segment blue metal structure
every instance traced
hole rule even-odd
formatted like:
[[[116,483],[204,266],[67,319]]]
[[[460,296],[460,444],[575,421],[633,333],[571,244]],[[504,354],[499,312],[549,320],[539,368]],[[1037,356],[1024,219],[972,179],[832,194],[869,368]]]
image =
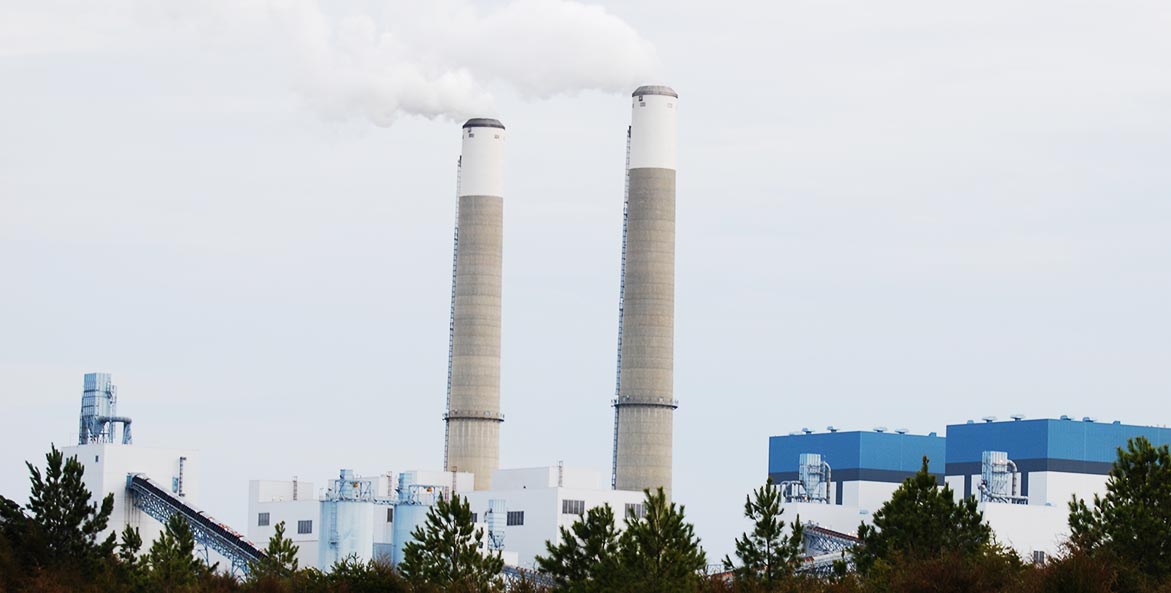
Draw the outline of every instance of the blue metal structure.
[[[208,549],[214,550],[229,560],[233,571],[245,574],[249,571],[250,564],[259,560],[265,556],[264,552],[243,536],[192,505],[179,496],[162,487],[143,474],[129,474],[127,478],[127,488],[134,506],[161,523],[166,523],[172,515],[179,514],[187,522],[197,543],[204,547],[205,557]]]
[[[943,475],[945,452],[945,439],[932,433],[928,435],[914,435],[902,433],[852,431],[846,432],[809,433],[770,437],[768,471],[773,483],[800,481],[801,455],[806,454],[819,454],[824,462],[833,468],[833,480],[839,491],[833,498],[840,505],[842,498],[840,491],[843,482],[864,481],[899,483],[919,470],[925,455],[929,461],[929,471],[938,475]]]
[[[1171,443],[1171,429],[1111,423],[1101,423],[1086,419],[1078,421],[1066,417],[1062,419],[1046,419],[972,422],[947,426],[946,476],[965,476],[963,496],[975,494],[979,485],[972,483],[971,476],[982,473],[983,451],[994,450],[1006,452],[1022,475],[1020,495],[1028,496],[1028,474],[1032,472],[1055,472],[1096,475],[1107,475],[1117,457],[1118,449],[1126,446],[1128,440],[1142,435],[1157,446]]]
[[[110,373],[88,373],[84,375],[83,390],[79,426],[79,445],[94,443],[115,443],[114,424],[122,425],[122,444],[132,444],[131,418],[117,415],[117,388],[112,383],[112,379]]]

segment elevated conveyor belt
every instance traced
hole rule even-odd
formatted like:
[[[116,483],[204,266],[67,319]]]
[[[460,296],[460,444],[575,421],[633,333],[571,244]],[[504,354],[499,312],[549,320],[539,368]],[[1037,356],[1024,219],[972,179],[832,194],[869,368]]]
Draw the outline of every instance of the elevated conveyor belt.
[[[809,574],[830,575],[835,569],[837,563],[842,563],[847,570],[853,570],[853,549],[861,544],[861,540],[854,535],[840,532],[823,527],[811,522],[802,523],[803,534],[803,544],[805,551],[809,555],[806,560],[797,570],[801,573]]]
[[[166,523],[172,515],[178,514],[184,518],[190,528],[197,543],[217,552],[230,561],[232,570],[247,574],[250,562],[255,562],[265,556],[264,552],[243,536],[153,481],[143,474],[129,474],[127,478],[127,489],[131,496],[134,506],[162,523]]]

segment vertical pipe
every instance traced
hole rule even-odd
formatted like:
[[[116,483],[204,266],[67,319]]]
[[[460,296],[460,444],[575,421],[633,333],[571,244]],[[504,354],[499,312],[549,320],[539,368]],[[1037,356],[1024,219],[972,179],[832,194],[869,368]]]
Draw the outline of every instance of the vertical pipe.
[[[446,471],[473,472],[476,491],[490,488],[491,473],[499,466],[499,432],[503,417],[500,406],[501,294],[503,202],[503,166],[504,126],[495,119],[472,119],[464,124],[461,163],[450,361],[450,391],[446,422]]]
[[[620,351],[619,392],[614,403],[617,419],[614,472],[614,487],[623,490],[664,489],[669,497],[672,483],[673,412],[677,405],[673,396],[674,284],[676,148],[676,110],[678,95],[668,86],[642,86],[633,93],[630,138],[622,308],[622,340]]]

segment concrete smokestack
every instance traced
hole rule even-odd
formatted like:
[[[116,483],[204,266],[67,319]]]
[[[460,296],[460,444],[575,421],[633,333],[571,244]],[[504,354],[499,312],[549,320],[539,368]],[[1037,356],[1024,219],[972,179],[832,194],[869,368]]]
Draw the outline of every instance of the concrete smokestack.
[[[619,378],[615,402],[614,487],[621,490],[664,489],[669,496],[672,483],[672,445],[673,413],[677,405],[673,397],[674,284],[677,93],[666,86],[642,86],[633,93],[631,126],[629,131],[627,197],[624,234],[622,306],[620,316]]]
[[[463,125],[456,229],[449,367],[448,406],[446,414],[445,457],[446,471],[474,472],[476,490],[490,489],[491,474],[499,465],[499,434],[503,416],[500,410],[500,369],[501,335],[503,168],[504,126],[496,119],[470,119]]]

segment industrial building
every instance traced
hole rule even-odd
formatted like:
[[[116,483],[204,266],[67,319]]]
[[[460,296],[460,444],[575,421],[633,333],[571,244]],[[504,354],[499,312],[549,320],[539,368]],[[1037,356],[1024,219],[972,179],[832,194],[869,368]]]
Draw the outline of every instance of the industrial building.
[[[792,491],[789,497],[796,499],[804,498],[816,502],[874,510],[907,478],[919,470],[924,457],[929,458],[929,469],[934,472],[943,472],[945,439],[933,433],[926,435],[912,435],[903,430],[889,432],[885,430],[840,432],[835,429],[824,433],[807,431],[785,436],[774,436],[769,439],[768,476],[777,484]]]
[[[118,395],[110,373],[88,373],[84,376],[79,428],[78,445],[61,449],[66,457],[76,457],[84,468],[83,482],[96,501],[113,494],[114,506],[106,529],[99,535],[99,539],[121,531],[128,526],[138,530],[146,550],[161,535],[165,521],[175,513],[184,518],[191,529],[204,559],[209,562],[222,562],[224,566],[239,571],[247,570],[247,563],[260,557],[260,550],[240,534],[197,507],[199,487],[197,454],[192,450],[145,447],[134,444],[130,433],[131,419],[117,414]],[[117,426],[121,426],[121,435],[117,435]]]
[[[493,545],[516,554],[515,566],[535,570],[535,556],[547,554],[545,543],[559,541],[560,528],[570,526],[591,508],[609,505],[614,513],[616,527],[621,528],[627,515],[643,516],[643,492],[612,490],[604,485],[602,475],[593,470],[556,466],[500,470],[493,475],[493,490],[472,492],[467,495],[473,510],[481,517],[490,512],[502,525],[489,531],[496,538]]]
[[[267,542],[275,533],[275,526],[284,522],[285,536],[298,546],[297,560],[300,567],[316,566],[318,561],[318,543],[320,531],[320,503],[312,482],[302,481],[295,478],[287,481],[273,480],[250,480],[249,485],[248,515],[245,533],[250,541],[262,543]]]
[[[676,93],[666,86],[643,86],[632,94],[632,120],[627,132],[627,192],[625,197],[618,357],[611,479],[607,488],[598,472],[560,467],[500,470],[501,391],[500,386],[503,232],[503,164],[505,128],[497,119],[471,118],[462,127],[457,179],[443,465],[444,472],[412,471],[360,477],[345,469],[321,494],[301,481],[252,481],[250,486],[248,536],[255,541],[267,541],[279,521],[286,522],[286,533],[300,546],[299,562],[326,569],[341,558],[402,560],[402,549],[440,496],[466,495],[485,534],[485,552],[501,553],[509,565],[531,568],[548,541],[558,539],[559,530],[596,505],[611,504],[619,525],[628,512],[640,515],[644,488],[671,487],[673,387],[675,144]]]
[[[414,529],[424,523],[426,515],[440,497],[464,496],[471,506],[475,527],[483,532],[483,552],[501,554],[508,566],[534,569],[536,556],[546,553],[545,542],[558,540],[560,527],[568,527],[589,509],[608,504],[614,510],[616,526],[620,528],[627,513],[642,517],[644,496],[642,492],[616,491],[604,486],[602,475],[596,471],[558,466],[497,470],[492,474],[493,490],[474,490],[472,474],[417,470],[360,477],[346,469],[321,492],[315,492],[311,483],[294,480],[285,481],[253,480],[250,484],[248,539],[265,543],[274,533],[276,523],[285,522],[286,536],[299,546],[298,561],[303,566],[314,566],[327,571],[335,562],[348,557],[362,562],[373,559],[399,564]]]
[[[404,548],[437,501],[459,495],[469,499],[477,528],[484,532],[483,553],[500,553],[510,567],[534,568],[547,543],[591,508],[609,504],[619,528],[627,516],[642,517],[643,489],[671,491],[674,400],[673,384],[676,124],[678,93],[666,86],[642,86],[634,91],[627,140],[616,383],[613,401],[612,467],[608,486],[596,471],[558,466],[501,470],[499,445],[503,420],[500,387],[503,236],[503,164],[505,128],[497,119],[475,118],[463,124],[457,174],[443,462],[443,470],[360,475],[345,468],[319,488],[301,480],[253,480],[249,486],[247,538],[197,508],[198,460],[194,451],[134,446],[130,418],[119,414],[117,392],[108,373],[90,373],[84,377],[78,445],[64,450],[86,465],[85,484],[97,498],[114,493],[115,505],[108,531],[137,526],[147,546],[160,534],[162,522],[177,514],[188,522],[204,555],[242,572],[263,553],[255,542],[266,542],[283,521],[286,536],[299,546],[299,564],[327,569],[341,559],[402,561]],[[852,535],[927,458],[930,470],[959,497],[974,496],[997,537],[1026,557],[1054,554],[1068,535],[1066,504],[1074,496],[1089,499],[1102,492],[1116,452],[1130,437],[1145,436],[1158,446],[1171,441],[1169,429],[1063,418],[998,422],[993,418],[946,426],[945,436],[885,430],[816,432],[808,429],[769,439],[768,476],[781,488],[787,520],[802,519],[808,547],[826,559],[857,542]]]
[[[204,552],[220,554],[233,568],[242,571],[263,553],[253,542],[266,542],[283,521],[286,535],[298,545],[300,565],[327,568],[342,558],[401,560],[403,547],[439,497],[467,495],[486,534],[485,552],[500,552],[509,564],[530,567],[547,542],[592,507],[611,504],[619,525],[628,513],[641,517],[642,489],[671,489],[674,397],[673,380],[676,137],[677,92],[666,86],[642,86],[634,91],[627,140],[616,387],[614,397],[613,458],[608,486],[598,472],[560,467],[501,470],[499,444],[503,420],[500,387],[503,238],[503,168],[505,128],[497,119],[473,118],[462,125],[457,177],[443,462],[443,471],[413,471],[362,476],[344,469],[322,489],[301,480],[253,480],[249,486],[247,538],[196,508],[196,455],[190,451],[132,447],[131,419],[117,413],[117,394],[108,374],[86,374],[79,428],[79,445],[66,451],[85,462],[87,484],[96,495],[115,493],[115,513],[110,529],[138,526],[149,546],[168,517],[178,514],[186,518]]]
[[[402,546],[411,540],[410,533],[424,521],[427,511],[441,498],[456,494],[465,495],[473,490],[473,474],[465,472],[423,471],[391,472],[370,476],[357,476],[352,470],[344,469],[319,492],[315,491],[312,483],[298,480],[251,480],[249,492],[247,535],[251,541],[266,542],[275,534],[275,525],[285,523],[285,536],[299,546],[297,558],[300,566],[313,566],[326,570],[339,561],[348,558],[363,562],[374,560],[396,563],[402,560]]]
[[[1087,500],[1105,492],[1106,479],[1119,450],[1126,447],[1128,439],[1143,436],[1157,446],[1171,442],[1171,429],[1097,422],[1090,418],[1026,419],[1016,415],[1009,421],[998,421],[993,417],[946,426],[946,437],[913,435],[877,429],[873,432],[815,432],[807,430],[769,438],[769,477],[783,489],[787,519],[800,515],[802,521],[845,534],[853,534],[887,499],[900,482],[920,469],[922,456],[929,457],[929,470],[950,487],[957,499],[972,495],[978,499],[978,507],[999,541],[1014,548],[1022,557],[1040,559],[1058,552],[1069,535],[1068,504],[1075,496]]]

